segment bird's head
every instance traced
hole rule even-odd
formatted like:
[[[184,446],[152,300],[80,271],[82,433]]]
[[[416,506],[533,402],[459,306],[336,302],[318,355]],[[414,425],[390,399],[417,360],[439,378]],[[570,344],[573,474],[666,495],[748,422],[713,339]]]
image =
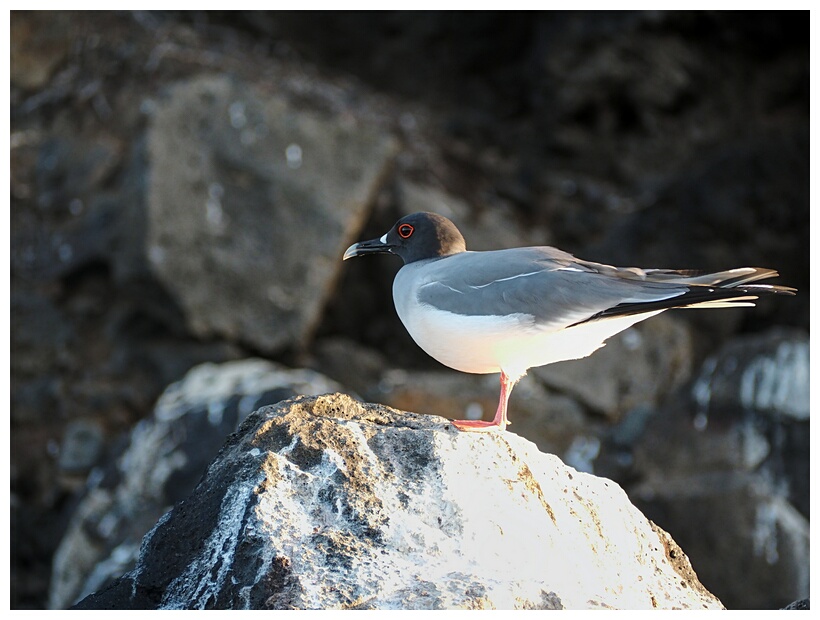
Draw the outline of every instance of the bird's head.
[[[454,224],[448,219],[438,214],[426,212],[419,212],[401,218],[387,233],[380,238],[353,244],[344,254],[343,260],[367,254],[380,253],[389,253],[397,255],[407,264],[420,260],[447,256],[466,251],[466,245],[463,237]]]

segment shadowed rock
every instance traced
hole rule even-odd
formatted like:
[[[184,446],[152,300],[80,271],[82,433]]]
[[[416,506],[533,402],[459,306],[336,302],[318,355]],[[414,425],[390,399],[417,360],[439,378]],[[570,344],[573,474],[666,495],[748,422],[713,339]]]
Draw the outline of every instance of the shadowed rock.
[[[147,254],[155,273],[184,310],[191,331],[200,336],[219,335],[250,342],[267,353],[289,346],[304,346],[315,329],[341,267],[338,258],[362,226],[397,146],[390,136],[352,120],[346,125],[287,103],[283,98],[273,97],[252,86],[220,77],[199,77],[176,85],[158,108],[147,136],[152,171],[148,193]]]

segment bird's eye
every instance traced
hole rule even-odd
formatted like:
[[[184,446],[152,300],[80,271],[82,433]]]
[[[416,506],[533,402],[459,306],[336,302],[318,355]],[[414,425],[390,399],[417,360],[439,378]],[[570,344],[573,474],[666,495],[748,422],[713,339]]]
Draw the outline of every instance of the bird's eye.
[[[414,230],[413,226],[405,223],[398,227],[398,232],[399,236],[403,239],[407,239],[413,234]]]

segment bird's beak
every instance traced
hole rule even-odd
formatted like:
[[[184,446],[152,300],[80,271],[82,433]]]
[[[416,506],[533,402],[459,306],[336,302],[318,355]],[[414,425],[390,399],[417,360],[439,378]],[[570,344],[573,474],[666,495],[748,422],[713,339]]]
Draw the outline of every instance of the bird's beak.
[[[350,258],[368,254],[383,253],[392,253],[393,246],[389,245],[386,240],[387,234],[380,238],[353,244],[346,250],[343,256],[343,261]]]

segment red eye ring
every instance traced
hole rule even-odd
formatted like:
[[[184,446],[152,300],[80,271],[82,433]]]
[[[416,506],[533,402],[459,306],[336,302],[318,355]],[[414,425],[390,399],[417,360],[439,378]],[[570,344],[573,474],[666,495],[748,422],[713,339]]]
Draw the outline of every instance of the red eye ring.
[[[408,239],[412,235],[414,231],[414,227],[410,224],[404,223],[399,226],[397,231],[399,235],[402,239]]]

